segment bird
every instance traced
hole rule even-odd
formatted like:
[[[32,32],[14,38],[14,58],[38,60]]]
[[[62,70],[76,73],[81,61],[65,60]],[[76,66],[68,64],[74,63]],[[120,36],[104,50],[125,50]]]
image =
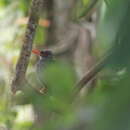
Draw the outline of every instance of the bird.
[[[32,52],[32,53],[37,55],[38,57],[39,55],[39,59],[36,65],[36,69],[38,74],[41,74],[41,71],[44,71],[45,67],[49,64],[52,63],[52,62],[54,58],[52,51],[48,50],[41,50],[41,51],[37,49],[33,49]]]
[[[45,70],[48,66],[49,64],[53,63],[54,59],[54,56],[51,50],[42,50],[34,49],[33,48],[32,53],[38,56],[38,60],[36,64],[35,71],[28,76],[28,82],[30,85],[41,93],[43,94],[47,92],[48,88],[48,87],[45,81],[45,73],[44,75]]]

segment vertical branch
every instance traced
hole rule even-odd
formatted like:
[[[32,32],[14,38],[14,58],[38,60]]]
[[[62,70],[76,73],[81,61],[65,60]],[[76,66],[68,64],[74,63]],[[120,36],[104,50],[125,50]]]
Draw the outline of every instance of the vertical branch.
[[[61,40],[64,36],[65,33],[70,29],[69,26],[71,21],[72,11],[75,4],[75,0],[61,0],[63,1],[59,0],[54,0],[54,22],[53,20],[54,24],[55,32],[55,36],[57,40]]]
[[[51,46],[52,45],[56,45],[57,43],[57,41],[61,41],[65,37],[65,33],[69,30],[72,11],[74,2],[76,1],[73,0],[48,0],[48,4],[49,3],[47,7],[47,16],[51,23],[50,27],[48,28],[47,39],[47,45]]]
[[[25,77],[25,75],[29,61],[30,56],[31,54],[32,46],[35,34],[39,19],[39,15],[41,7],[42,4],[43,6],[43,1],[45,0],[32,0],[32,4],[30,10],[29,19],[26,30],[25,35],[23,39],[23,44],[19,58],[16,66],[16,70],[15,75],[12,82],[11,87],[13,93],[14,93],[18,90],[22,88],[20,86]]]
[[[79,79],[84,76],[84,72],[88,72],[92,65],[93,66],[95,63],[95,59],[93,55],[92,54],[92,48],[93,43],[91,34],[89,30],[82,27],[80,27],[79,33],[80,31],[78,38],[77,43],[74,54],[74,64],[76,68],[77,75]],[[93,82],[88,82],[90,83],[85,86],[87,87],[83,87],[86,89],[81,89],[84,91],[82,91],[83,93],[81,94],[86,94],[86,92],[89,93],[87,92],[95,86],[95,80],[91,81]]]
[[[89,30],[82,27],[78,27],[80,28],[79,33],[79,34],[76,47],[74,54],[74,61],[77,73],[79,78],[81,78],[83,76],[84,72],[87,72],[91,67],[92,66],[94,65],[94,58],[92,54],[92,38]]]
[[[55,41],[54,30],[54,22],[53,24],[54,18],[54,0],[48,0],[47,5],[47,18],[50,22],[51,23],[48,29],[47,30],[47,45],[52,45],[53,44],[52,41],[54,42]]]

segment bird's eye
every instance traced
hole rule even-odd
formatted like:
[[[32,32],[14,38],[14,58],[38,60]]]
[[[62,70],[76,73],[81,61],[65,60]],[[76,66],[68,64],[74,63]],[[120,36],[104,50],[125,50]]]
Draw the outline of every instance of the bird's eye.
[[[46,52],[41,52],[41,56],[46,57],[48,56],[48,53]]]
[[[47,51],[41,51],[41,56],[44,57],[48,57],[52,56],[51,52]]]

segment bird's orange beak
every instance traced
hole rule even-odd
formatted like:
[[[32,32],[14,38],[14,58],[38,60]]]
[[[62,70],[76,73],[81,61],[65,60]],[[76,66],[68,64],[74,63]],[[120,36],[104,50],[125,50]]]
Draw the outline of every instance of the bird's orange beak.
[[[33,49],[32,52],[33,53],[39,56],[40,56],[40,50],[36,49]]]

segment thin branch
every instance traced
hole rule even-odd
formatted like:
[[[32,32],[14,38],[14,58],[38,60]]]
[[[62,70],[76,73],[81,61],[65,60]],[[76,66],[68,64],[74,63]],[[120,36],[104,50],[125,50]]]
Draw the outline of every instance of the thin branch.
[[[11,89],[13,93],[16,93],[17,90],[21,89],[21,84],[23,80],[24,82],[25,76],[25,75],[29,61],[30,56],[31,54],[32,46],[35,34],[39,19],[40,11],[42,5],[44,0],[32,0],[32,4],[30,10],[29,19],[26,30],[25,35],[23,41],[23,45],[21,51],[16,67],[16,72],[11,85]]]
[[[77,95],[84,86],[90,82],[88,81],[90,81],[95,77],[97,73],[101,71],[104,67],[106,67],[110,60],[113,54],[113,47],[109,49],[106,53],[106,55],[104,55],[104,57],[98,62],[96,62],[98,63],[94,65],[85,75],[86,76],[82,76],[84,77],[78,82],[74,88],[74,95]]]
[[[91,14],[95,11],[95,7],[97,4],[99,0],[90,0],[90,2],[87,8],[86,6],[86,9],[84,9],[80,16],[77,18],[80,19],[84,17],[88,17],[87,18],[91,16]]]

